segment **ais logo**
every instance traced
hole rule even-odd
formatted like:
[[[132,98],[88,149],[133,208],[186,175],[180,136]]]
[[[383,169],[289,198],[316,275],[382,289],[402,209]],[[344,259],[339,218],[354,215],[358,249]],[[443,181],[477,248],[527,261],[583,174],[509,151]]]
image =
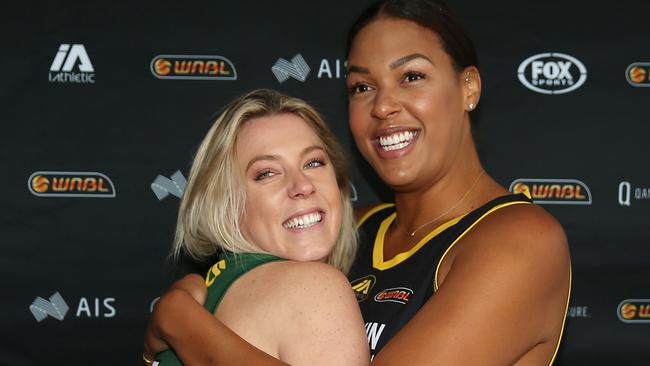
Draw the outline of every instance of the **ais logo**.
[[[529,57],[521,63],[518,69],[518,77],[521,83],[529,89],[536,92],[546,94],[561,94],[570,92],[580,87],[587,80],[587,71],[584,65],[577,59],[571,56],[560,53],[543,53]]]
[[[650,87],[650,63],[646,62],[642,63],[638,62],[632,64],[628,66],[625,73],[626,79],[630,85],[637,87]]]
[[[49,316],[60,321],[64,320],[70,308],[59,292],[57,290],[49,299],[45,299],[39,296],[35,298],[29,308],[36,321],[40,323]],[[107,298],[92,297],[92,298],[80,297],[75,314],[76,318],[113,318],[117,313],[115,306],[116,299],[111,297]]]
[[[408,303],[410,295],[413,295],[413,290],[403,287],[396,287],[383,290],[376,294],[374,298],[375,302],[392,302],[402,304]]]
[[[111,180],[104,174],[92,172],[67,172],[45,171],[37,171],[28,178],[28,189],[33,195],[41,197],[81,197],[104,198],[112,198],[116,196],[115,188]]]
[[[210,80],[237,80],[237,72],[232,62],[226,58],[221,56],[172,55],[158,55],[151,60],[150,67],[151,71],[154,76],[160,79]]]
[[[374,275],[369,275],[364,277],[351,281],[351,286],[355,293],[358,302],[362,302],[367,298],[370,291],[376,282],[376,279]]]
[[[589,189],[586,184],[578,180],[572,179],[517,179],[511,183],[509,190],[516,194],[523,193],[532,198],[534,203],[541,204],[559,204],[590,205],[592,202],[592,197]]]
[[[618,317],[622,322],[627,323],[650,323],[650,299],[626,299],[619,304],[617,309],[617,313]]]

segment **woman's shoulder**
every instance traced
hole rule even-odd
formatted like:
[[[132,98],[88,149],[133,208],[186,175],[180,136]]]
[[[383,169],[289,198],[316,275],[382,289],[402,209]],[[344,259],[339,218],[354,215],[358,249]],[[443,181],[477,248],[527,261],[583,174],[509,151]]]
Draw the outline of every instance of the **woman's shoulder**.
[[[279,312],[290,311],[306,306],[313,306],[319,301],[333,297],[340,298],[353,298],[349,283],[345,275],[335,268],[325,263],[289,261],[287,260],[268,263],[255,268],[244,275],[234,284],[231,292],[244,306],[263,308],[272,304]],[[255,299],[254,303],[248,301]]]
[[[529,265],[528,270],[536,269],[546,273],[566,273],[570,263],[568,245],[566,235],[560,223],[544,209],[534,204],[517,204],[501,208],[488,215],[471,230],[463,239],[463,243],[458,254],[458,258],[463,257],[467,259],[473,258],[477,261],[494,261],[506,265],[528,263],[535,263],[534,267]]]
[[[332,349],[346,349],[338,356],[333,364],[348,364],[353,355],[364,355],[363,350],[367,347],[362,325],[362,318],[352,290],[345,276],[337,269],[325,263],[309,262],[279,261],[265,264],[254,269],[244,275],[233,286],[224,300],[225,309],[222,315],[229,318],[224,322],[249,341],[265,351],[291,364],[319,364],[302,358]]]

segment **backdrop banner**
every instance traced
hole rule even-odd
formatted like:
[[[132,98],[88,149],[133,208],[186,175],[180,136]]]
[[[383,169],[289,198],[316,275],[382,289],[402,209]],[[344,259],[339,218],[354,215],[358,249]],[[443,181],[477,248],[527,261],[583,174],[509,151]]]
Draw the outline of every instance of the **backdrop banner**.
[[[0,162],[3,173],[0,200],[1,249],[0,365],[140,365],[144,331],[153,303],[178,276],[199,266],[175,266],[169,259],[178,207],[195,150],[222,107],[237,96],[256,88],[273,88],[305,99],[322,113],[348,151],[351,161],[355,205],[363,206],[392,199],[356,151],[347,124],[346,57],[345,40],[348,26],[371,1],[244,0],[200,2],[48,2],[12,5],[0,14],[1,68],[5,73],[0,84]],[[585,0],[526,2],[511,0],[497,2],[448,0],[477,45],[483,86],[476,135],[481,158],[487,171],[512,192],[527,191],[561,222],[568,235],[573,267],[573,286],[564,337],[555,365],[637,365],[650,363],[650,170],[647,165],[650,154],[650,2],[641,0],[600,3]],[[467,303],[466,312],[472,312],[476,304]]]

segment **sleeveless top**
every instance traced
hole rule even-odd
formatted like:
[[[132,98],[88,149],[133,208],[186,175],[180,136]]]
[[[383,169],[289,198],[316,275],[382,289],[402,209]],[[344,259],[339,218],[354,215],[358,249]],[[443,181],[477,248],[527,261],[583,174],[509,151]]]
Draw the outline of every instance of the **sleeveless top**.
[[[378,205],[367,213],[359,222],[360,246],[358,256],[348,276],[358,301],[364,320],[372,359],[381,349],[416,313],[438,289],[438,273],[441,262],[452,247],[475,225],[492,212],[507,206],[521,204],[533,204],[525,194],[518,194],[499,197],[464,215],[446,222],[431,231],[407,252],[397,254],[394,258],[385,261],[383,257],[384,236],[397,215],[393,204]]]
[[[210,313],[214,313],[229,287],[241,276],[251,270],[263,264],[284,259],[272,255],[257,253],[244,253],[238,254],[226,253],[222,253],[219,257],[217,262],[207,272],[205,283],[208,288],[207,297],[204,306]],[[182,364],[173,350],[169,349],[156,355],[155,360],[152,366],[178,366]]]

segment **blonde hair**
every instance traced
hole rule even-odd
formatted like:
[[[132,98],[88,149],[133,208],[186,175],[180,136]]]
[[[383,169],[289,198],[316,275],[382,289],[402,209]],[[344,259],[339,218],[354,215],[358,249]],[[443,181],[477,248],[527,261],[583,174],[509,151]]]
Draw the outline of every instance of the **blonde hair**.
[[[236,139],[245,123],[256,118],[284,114],[293,114],[304,120],[313,130],[322,142],[334,169],[338,186],[341,192],[341,229],[336,243],[326,261],[346,274],[355,258],[358,238],[350,198],[351,193],[347,173],[346,157],[326,123],[315,110],[304,101],[272,90],[258,89],[240,97],[227,105],[210,129],[199,147],[193,162],[185,191],[181,200],[172,255],[176,258],[183,252],[200,261],[207,259],[219,250],[223,250],[235,253],[263,252],[244,237],[240,225],[244,215],[245,197],[244,185],[238,169],[236,154]]]

